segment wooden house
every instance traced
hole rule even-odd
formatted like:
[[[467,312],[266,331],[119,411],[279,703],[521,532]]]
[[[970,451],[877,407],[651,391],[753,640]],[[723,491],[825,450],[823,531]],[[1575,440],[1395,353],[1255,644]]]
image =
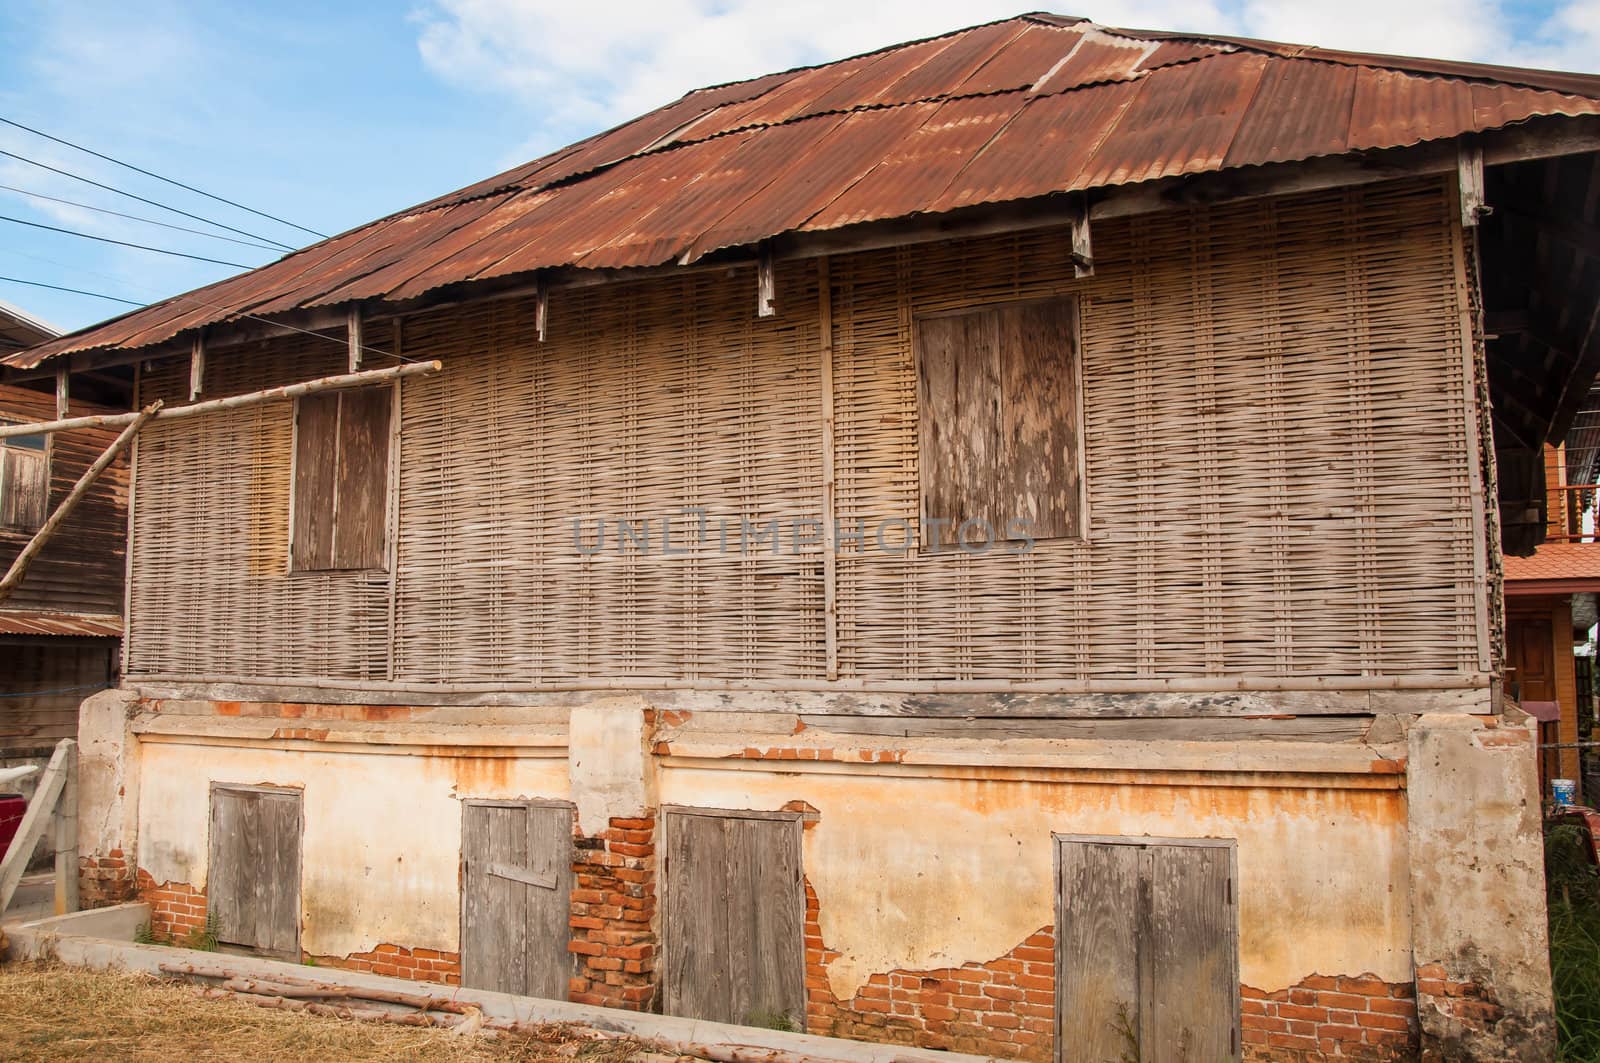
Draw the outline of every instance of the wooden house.
[[[83,705],[84,896],[145,899],[162,934],[217,916],[223,942],[276,955],[576,1001],[1026,1060],[1182,1059],[1549,1059],[1554,1039],[1544,933],[1534,727],[1506,694],[1502,557],[1538,545],[1542,446],[1563,440],[1600,361],[1595,240],[1600,78],[1114,28],[1030,14],[841,61],[703,90],[539,160],[289,255],[278,262],[5,359],[11,379],[136,366],[138,411],[113,420],[135,436],[124,680]]]
[[[124,462],[100,478],[60,534],[43,550],[23,580],[0,597],[0,766],[45,762],[58,739],[76,736],[78,705],[93,692],[115,685],[122,612],[126,520],[127,468]],[[53,503],[62,500],[115,434],[92,427],[62,433],[16,436],[0,442],[0,573],[4,573],[43,523]],[[0,385],[0,425],[17,425],[71,415],[104,415],[115,411],[97,403],[59,400],[51,379],[42,391],[16,385]],[[59,335],[59,330],[15,307],[0,302],[0,351],[18,351]]]

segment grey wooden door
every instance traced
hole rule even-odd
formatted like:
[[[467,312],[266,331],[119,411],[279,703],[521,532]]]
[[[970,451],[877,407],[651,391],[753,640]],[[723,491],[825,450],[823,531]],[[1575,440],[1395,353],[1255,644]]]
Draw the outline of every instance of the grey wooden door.
[[[466,802],[463,809],[461,947],[462,984],[468,987],[565,1001],[574,964],[569,945],[570,897],[573,885],[572,810],[569,806],[521,802]]]
[[[1091,838],[1075,836],[1057,838],[1057,1058],[1065,1063],[1094,1063],[1131,1057],[1147,1063],[1199,1063],[1240,1058],[1236,899],[1232,841]]]
[[[211,792],[211,806],[207,895],[208,914],[215,919],[219,942],[299,959],[302,803],[299,792],[242,786],[213,785]]]
[[[664,814],[663,918],[664,1006],[668,1014],[736,1024],[802,1029],[804,1020],[804,890],[801,867],[801,820],[797,813],[750,814],[679,809]]]

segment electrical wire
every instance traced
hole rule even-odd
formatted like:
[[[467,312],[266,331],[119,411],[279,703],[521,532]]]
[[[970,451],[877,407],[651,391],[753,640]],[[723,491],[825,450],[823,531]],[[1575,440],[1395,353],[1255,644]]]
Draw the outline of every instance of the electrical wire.
[[[138,305],[149,306],[166,301],[180,301],[233,316],[284,329],[288,331],[333,342],[343,347],[348,346],[347,337],[302,328],[256,315],[231,309],[202,299],[190,293],[164,297],[151,303]],[[87,269],[44,256],[10,247],[0,247],[2,250],[66,269],[154,292],[160,292],[153,287],[113,276],[96,270]],[[362,352],[413,364],[422,360],[362,343]]]
[[[0,189],[35,199],[47,201],[160,227],[236,244],[278,253],[280,249],[270,245],[190,228],[75,201],[47,195],[0,183]]]
[[[4,117],[0,117],[0,122],[83,152],[139,173],[255,215],[325,239],[328,235],[271,214],[266,213],[173,179],[155,173],[132,164]]]
[[[11,277],[0,276],[0,282],[14,283],[92,297],[138,307],[142,307],[150,304],[85,290]]]
[[[211,258],[203,256],[124,241],[11,217],[0,214],[0,221],[66,234],[81,238],[178,257],[248,270],[256,268],[250,265]]]
[[[285,251],[294,250],[293,246],[278,240],[240,229],[213,220],[115,187],[69,171],[0,148],[0,156],[8,157],[37,167],[194,220],[273,245]]]

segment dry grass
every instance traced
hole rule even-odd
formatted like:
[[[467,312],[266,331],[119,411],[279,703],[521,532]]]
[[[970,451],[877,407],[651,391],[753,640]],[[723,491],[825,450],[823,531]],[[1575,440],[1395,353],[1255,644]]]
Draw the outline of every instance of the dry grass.
[[[32,963],[0,967],[0,1061],[122,1060],[155,1063],[263,1060],[350,1061],[427,1061],[431,1063],[625,1063],[647,1053],[636,1043],[617,1039],[593,1040],[570,1028],[551,1026],[529,1035],[453,1037],[447,1031],[323,1017],[265,1009],[241,1001],[203,999],[195,987],[140,974],[88,970],[56,964]]]

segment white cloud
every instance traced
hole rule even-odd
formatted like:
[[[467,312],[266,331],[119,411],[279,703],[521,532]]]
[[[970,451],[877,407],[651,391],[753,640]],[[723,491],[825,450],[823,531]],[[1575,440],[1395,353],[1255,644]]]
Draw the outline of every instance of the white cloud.
[[[1016,0],[809,0],[779,5],[763,0],[615,0],[601,8],[550,0],[434,0],[417,14],[420,52],[428,68],[451,83],[506,96],[527,107],[547,132],[582,132],[621,121],[661,105],[696,87],[828,60],[1017,13]],[[1248,36],[1331,47],[1458,59],[1595,67],[1600,47],[1600,0],[1574,0],[1550,14],[1526,40],[1517,40],[1503,0],[1341,0],[1199,0],[1087,0],[1077,12],[1103,24]]]

